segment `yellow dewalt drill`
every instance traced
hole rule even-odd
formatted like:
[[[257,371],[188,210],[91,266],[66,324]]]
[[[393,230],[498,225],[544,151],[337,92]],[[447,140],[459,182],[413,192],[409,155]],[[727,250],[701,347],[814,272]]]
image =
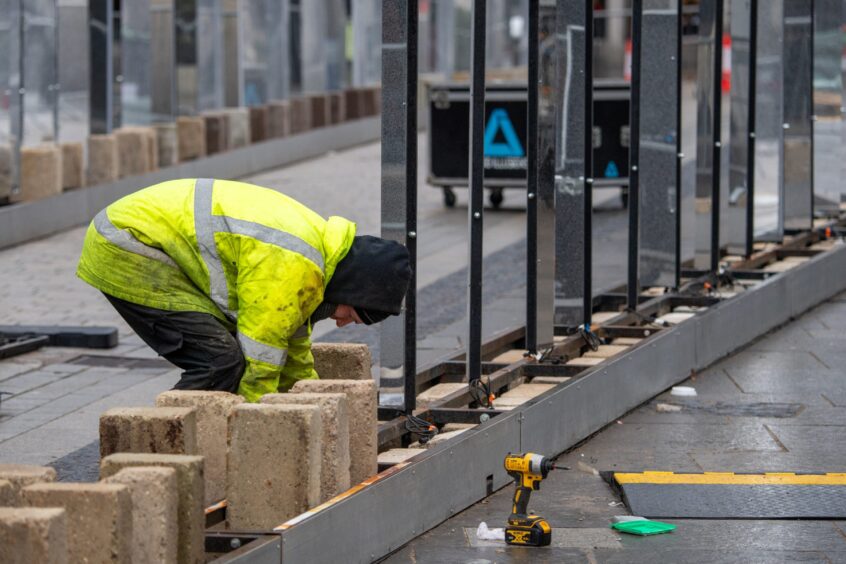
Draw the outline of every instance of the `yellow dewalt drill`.
[[[540,516],[528,513],[528,505],[532,490],[539,490],[540,483],[555,466],[552,460],[541,455],[532,453],[514,454],[509,453],[506,457],[504,465],[506,470],[515,480],[515,490],[512,509],[505,532],[506,544],[526,546],[548,546],[551,541],[551,528],[548,522]]]

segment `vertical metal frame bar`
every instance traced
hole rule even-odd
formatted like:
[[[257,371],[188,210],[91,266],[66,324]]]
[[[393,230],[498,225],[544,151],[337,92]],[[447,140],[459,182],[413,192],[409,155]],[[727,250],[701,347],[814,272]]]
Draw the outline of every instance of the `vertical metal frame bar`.
[[[570,327],[590,324],[592,305],[591,282],[592,228],[592,201],[590,189],[592,184],[592,120],[593,108],[592,60],[593,6],[591,0],[557,2],[556,31],[557,70],[555,89],[556,102],[555,147],[555,242],[556,246],[555,275],[556,323]]]
[[[537,220],[538,164],[538,56],[539,0],[528,0],[528,31],[529,43],[527,89],[527,203],[526,294],[526,349],[534,355],[538,350],[538,286],[537,277],[538,271]]]
[[[631,79],[630,88],[630,121],[629,176],[628,217],[629,221],[628,230],[628,265],[627,288],[627,307],[632,311],[637,309],[639,290],[639,244],[640,222],[639,172],[640,136],[640,112],[642,37],[643,0],[632,0],[632,25],[631,29],[632,45]]]
[[[390,317],[380,324],[381,343],[380,354],[380,381],[384,384],[397,379],[401,372],[403,380],[402,409],[408,414],[416,408],[416,274],[417,160],[417,41],[418,0],[382,0],[382,161],[381,212],[382,236],[405,244],[410,251],[412,275],[405,301],[405,310],[400,316]]]
[[[90,133],[95,134],[105,134],[120,126],[120,109],[119,86],[117,81],[119,58],[115,48],[120,41],[119,21],[114,10],[114,0],[89,0],[89,22],[91,67],[90,72]]]
[[[59,57],[60,47],[59,24],[59,6],[57,0],[53,0],[54,27],[53,74],[51,89],[53,94],[53,138],[56,143],[60,142],[60,129],[59,108],[61,88],[59,76]]]
[[[746,210],[746,229],[744,254],[747,258],[751,256],[754,250],[755,214],[755,165],[756,135],[755,128],[757,111],[757,61],[758,13],[758,0],[749,0],[749,58],[748,81],[747,128],[746,181],[747,197]]]
[[[784,209],[784,229],[808,229],[812,227],[813,201],[813,150],[812,146],[813,132],[812,110],[813,102],[813,37],[812,12],[813,0],[789,0],[784,3],[784,75],[791,78],[784,82]]]
[[[683,28],[683,0],[676,0],[677,21],[676,42],[676,116],[676,143],[675,184],[676,188],[675,199],[675,206],[676,214],[674,228],[675,257],[674,262],[674,289],[678,289],[681,284],[681,266],[682,262],[681,239],[682,227],[681,223],[682,209],[682,167],[684,156],[682,149],[683,138],[682,111],[682,94],[683,72],[682,50]]]
[[[482,287],[483,239],[484,163],[485,94],[486,0],[473,0],[472,9],[471,52],[471,87],[469,169],[469,193],[468,219],[470,235],[469,239],[468,306],[467,372],[469,382],[481,378]]]
[[[722,51],[724,0],[716,0],[714,39],[712,82],[713,92],[713,122],[712,126],[713,138],[712,152],[711,233],[710,264],[709,268],[712,273],[718,272],[721,251],[720,236],[721,186],[721,160],[722,146],[721,141],[722,109],[722,86],[720,77],[722,73]]]

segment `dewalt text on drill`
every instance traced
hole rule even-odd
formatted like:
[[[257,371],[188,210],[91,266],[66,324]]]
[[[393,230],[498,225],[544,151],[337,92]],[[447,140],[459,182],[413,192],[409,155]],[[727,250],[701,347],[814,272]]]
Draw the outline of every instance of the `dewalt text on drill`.
[[[513,499],[512,509],[505,532],[505,542],[512,545],[531,546],[548,546],[551,541],[551,528],[549,524],[544,518],[534,514],[530,514],[528,508],[529,499],[533,490],[539,490],[540,483],[555,466],[552,460],[541,455],[532,453],[513,454],[509,453],[505,459],[505,468],[509,475],[514,478],[516,487]]]

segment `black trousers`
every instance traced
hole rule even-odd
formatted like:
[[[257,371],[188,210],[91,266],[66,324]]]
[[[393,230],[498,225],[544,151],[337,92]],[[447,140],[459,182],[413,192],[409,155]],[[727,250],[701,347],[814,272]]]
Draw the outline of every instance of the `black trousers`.
[[[107,299],[141,339],[160,355],[184,371],[174,389],[193,390],[212,390],[236,393],[246,365],[245,359],[235,336],[211,314],[196,312],[176,312],[156,309],[131,303],[106,294]]]

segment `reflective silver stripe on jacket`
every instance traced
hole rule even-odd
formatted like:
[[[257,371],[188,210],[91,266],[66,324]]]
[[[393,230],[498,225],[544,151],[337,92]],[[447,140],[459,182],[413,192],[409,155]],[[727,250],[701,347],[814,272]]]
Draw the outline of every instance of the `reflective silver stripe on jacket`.
[[[290,251],[298,253],[313,262],[323,271],[324,265],[322,253],[302,239],[290,233],[249,221],[226,216],[213,216],[215,231],[219,232],[223,231],[239,235],[249,236],[267,244],[271,244]]]
[[[93,223],[97,232],[111,243],[129,252],[161,262],[177,269],[178,265],[164,252],[156,248],[146,245],[133,237],[129,231],[117,228],[109,219],[105,208],[95,216]]]
[[[233,320],[237,319],[237,314],[229,309],[228,289],[225,273],[216,246],[214,236],[215,228],[212,212],[213,190],[214,179],[197,179],[195,183],[194,211],[195,229],[200,254],[208,270],[210,285],[210,297],[227,318]]]
[[[287,349],[272,346],[260,343],[241,333],[237,333],[237,338],[244,354],[246,357],[280,367],[284,365],[287,357]]]

